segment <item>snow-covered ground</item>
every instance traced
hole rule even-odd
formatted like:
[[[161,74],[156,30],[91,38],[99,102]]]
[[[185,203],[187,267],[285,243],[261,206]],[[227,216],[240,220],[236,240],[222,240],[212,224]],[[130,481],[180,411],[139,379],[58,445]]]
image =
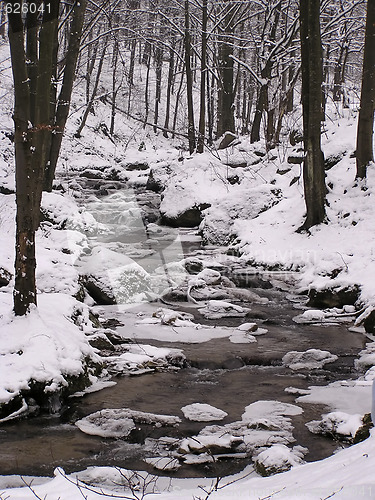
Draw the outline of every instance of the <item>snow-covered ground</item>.
[[[164,138],[131,126],[118,116],[118,137],[115,145],[97,130],[97,123],[108,120],[109,110],[99,102],[95,116],[90,116],[81,138],[76,140],[72,134],[77,125],[74,107],[60,162],[60,175],[115,168],[118,179],[129,179],[129,186],[144,185],[151,169],[166,185],[161,210],[166,217],[175,217],[185,208],[210,205],[204,212],[201,230],[207,242],[230,244],[241,253],[243,261],[269,268],[298,271],[298,288],[302,290],[359,285],[361,308],[375,307],[375,210],[374,206],[375,172],[370,168],[365,190],[354,185],[356,117],[355,110],[342,110],[339,117],[332,109],[323,140],[324,156],[337,155],[341,158],[327,173],[329,223],[312,229],[309,235],[295,232],[303,223],[304,209],[301,167],[287,163],[288,150],[282,148],[266,153],[261,143],[250,146],[247,138],[219,153],[189,157],[185,151],[182,162],[179,144],[172,145]],[[86,377],[86,382],[97,383],[96,367],[102,361],[88,340],[94,329],[89,316],[90,301],[84,304],[72,298],[80,290],[78,278],[84,265],[87,272],[106,272],[112,289],[121,289],[123,276],[132,273],[144,280],[144,287],[133,294],[138,299],[148,299],[143,293],[156,294],[166,285],[155,272],[151,275],[127,256],[109,248],[93,247],[92,260],[85,260],[90,238],[105,230],[88,209],[77,204],[83,195],[79,185],[70,182],[67,191],[45,194],[42,209],[47,216],[37,235],[38,308],[34,308],[26,318],[14,318],[12,311],[12,282],[0,288],[0,403],[6,403],[27,389],[31,381],[45,384],[47,392],[64,388],[72,377]],[[37,498],[68,500],[104,498],[141,498],[150,482],[147,498],[163,500],[200,498],[227,499],[293,498],[317,500],[321,498],[366,499],[375,498],[375,434],[366,440],[319,462],[300,465],[301,449],[292,454],[283,442],[261,452],[262,463],[283,464],[289,461],[293,467],[290,471],[261,479],[252,469],[217,482],[208,479],[171,481],[161,478],[155,482],[146,474],[97,467],[68,476],[59,468],[53,478],[0,477],[0,500]],[[352,436],[362,415],[371,411],[371,385],[375,376],[373,343],[369,345],[358,362],[364,373],[362,380],[337,382],[326,387],[311,387],[306,395],[289,388],[299,401],[328,404],[332,412],[322,419],[325,426],[338,426]],[[167,309],[152,316],[145,305],[143,315],[131,320],[138,340],[150,339],[150,324],[161,341],[172,342],[177,329],[186,342],[203,342],[211,338],[230,337],[233,342],[256,342],[256,334],[265,333],[250,326],[238,330],[199,328],[191,323],[188,316],[173,318]],[[12,274],[14,258],[14,194],[0,194],[0,267]],[[13,145],[4,132],[12,130],[11,103],[9,99],[1,108],[0,185],[10,191],[14,188]],[[140,369],[141,364],[155,359],[164,359],[172,352],[168,347],[158,353],[146,344],[140,351],[130,350],[113,360],[118,369]],[[210,299],[203,312],[212,316],[229,310],[241,317],[245,315],[245,308]],[[126,195],[119,201],[130,225],[138,216],[136,203]],[[189,284],[190,288],[207,285],[215,276],[206,273]],[[146,171],[130,171],[126,165],[137,162],[149,164]],[[22,396],[14,413],[27,411],[27,404]],[[175,265],[176,281],[186,279]],[[124,309],[132,294],[121,295]],[[321,351],[315,354],[314,362],[323,361]],[[3,87],[8,93],[10,83],[4,79]],[[323,362],[333,360],[328,352]],[[124,418],[132,425],[128,412]],[[291,364],[302,363],[300,357]]]

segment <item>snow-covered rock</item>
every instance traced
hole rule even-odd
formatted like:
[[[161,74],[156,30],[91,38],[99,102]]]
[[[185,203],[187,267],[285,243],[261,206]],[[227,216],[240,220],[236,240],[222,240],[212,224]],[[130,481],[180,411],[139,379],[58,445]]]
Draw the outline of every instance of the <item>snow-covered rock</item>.
[[[363,425],[363,415],[357,414],[350,414],[343,412],[331,412],[322,416],[324,417],[319,421],[311,421],[306,423],[306,425],[310,431],[315,434],[322,434],[337,439],[342,439],[350,441],[353,441],[358,431]]]
[[[257,343],[257,340],[255,336],[247,333],[234,333],[236,334],[230,336],[229,338],[230,342],[238,344]]]
[[[225,317],[244,317],[249,311],[249,309],[225,301],[219,300],[209,300],[206,306],[198,310],[205,318],[210,319],[217,319]]]
[[[210,244],[229,244],[236,234],[233,222],[237,219],[250,220],[255,218],[261,213],[279,202],[281,198],[280,190],[269,184],[265,184],[253,187],[251,184],[244,187],[240,187],[218,201],[210,208],[205,211],[205,215],[200,228],[204,241]]]
[[[260,328],[256,323],[243,323],[237,327],[237,331],[238,330],[243,333],[250,334],[255,337],[258,336],[263,335],[268,332],[268,330],[264,328]]]
[[[208,404],[200,403],[195,403],[184,406],[181,409],[184,415],[188,420],[195,421],[203,421],[201,422],[210,421],[221,420],[226,417],[228,413],[215,407]]]
[[[268,476],[288,470],[294,466],[303,464],[304,462],[303,458],[308,450],[301,446],[297,446],[290,448],[282,444],[275,444],[259,453],[255,460],[255,468],[258,473],[263,476]]]
[[[100,300],[100,296],[109,298],[103,304],[126,303],[145,300],[147,296],[146,294],[152,292],[150,275],[138,264],[134,260],[127,256],[111,250],[102,246],[97,246],[93,250],[91,255],[84,260],[80,266],[82,275],[86,276],[84,283],[88,290],[92,295],[94,299]]]
[[[176,369],[183,367],[186,361],[185,357],[182,350],[173,348],[165,348],[157,347],[145,344],[127,344],[125,352],[119,355],[113,355],[105,358],[109,372],[117,374],[122,374],[139,375],[143,373],[159,370]]]
[[[156,469],[162,471],[174,471],[178,470],[181,466],[178,460],[176,459],[171,458],[167,457],[152,457],[148,458],[145,458],[144,461],[145,462],[151,465]]]
[[[240,438],[229,434],[225,434],[220,436],[212,434],[208,435],[199,434],[198,436],[190,437],[183,439],[180,445],[179,452],[184,454],[195,453],[204,453],[208,452],[215,453],[220,453],[233,450],[244,441]]]
[[[366,344],[366,348],[364,350],[360,351],[358,359],[355,360],[355,368],[358,370],[365,371],[369,369],[375,365],[375,342],[370,343]]]
[[[317,349],[311,349],[301,352],[295,351],[291,351],[284,355],[282,359],[283,364],[293,370],[310,369],[317,369],[322,368],[325,364],[333,362],[337,360],[338,356],[333,354],[328,351],[325,351]]]
[[[197,274],[197,279],[201,279],[202,280],[208,285],[216,285],[220,283],[221,281],[221,274],[219,271],[212,269],[206,268]]]
[[[138,411],[127,408],[121,408],[119,409],[104,409],[97,412],[93,413],[82,419],[77,421],[75,424],[81,431],[87,434],[110,438],[127,437],[135,427],[135,423],[139,423],[153,425],[157,427],[166,426],[176,426],[182,421],[178,416],[162,415]]]

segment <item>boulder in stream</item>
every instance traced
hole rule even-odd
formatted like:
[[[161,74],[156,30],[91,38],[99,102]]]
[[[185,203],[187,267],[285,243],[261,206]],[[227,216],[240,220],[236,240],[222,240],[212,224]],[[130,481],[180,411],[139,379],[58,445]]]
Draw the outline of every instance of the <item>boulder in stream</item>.
[[[275,444],[259,453],[255,460],[254,465],[256,472],[263,476],[268,476],[289,470],[294,466],[304,464],[303,456],[308,450],[301,446],[297,446],[290,448],[283,444]]]
[[[129,436],[132,431],[136,428],[136,424],[146,424],[158,427],[165,426],[176,426],[182,421],[178,416],[162,415],[138,411],[127,408],[120,408],[118,409],[104,409],[91,414],[76,422],[75,424],[83,433],[109,438],[121,438]]]
[[[163,223],[172,227],[194,227],[199,226],[203,218],[202,212],[212,205],[208,203],[200,203],[180,210],[172,215],[162,211],[162,219]]]
[[[242,317],[246,316],[250,309],[240,306],[221,300],[209,300],[206,306],[197,310],[207,319],[217,319],[227,317]]]
[[[284,355],[282,359],[283,364],[293,370],[310,369],[317,369],[322,368],[325,364],[333,362],[337,360],[338,356],[327,351],[316,349],[311,349],[301,352],[295,351],[291,351]]]
[[[369,429],[372,425],[368,414],[364,416],[360,414],[350,414],[343,412],[335,411],[324,415],[320,421],[313,421],[306,423],[307,428],[314,434],[319,434],[339,440],[348,442],[352,444],[360,441],[368,437],[369,433]]]
[[[354,305],[359,298],[360,292],[360,288],[354,284],[353,286],[319,289],[310,289],[309,294],[309,299],[307,305],[310,307],[325,308],[342,307],[345,305]]]
[[[185,406],[181,408],[184,415],[188,420],[195,421],[207,422],[212,421],[221,420],[226,417],[228,413],[215,407],[208,404],[200,403],[194,403]]]
[[[170,457],[152,457],[150,458],[146,458],[145,457],[144,462],[151,465],[157,470],[163,471],[167,471],[169,472],[178,470],[181,466],[178,460]]]

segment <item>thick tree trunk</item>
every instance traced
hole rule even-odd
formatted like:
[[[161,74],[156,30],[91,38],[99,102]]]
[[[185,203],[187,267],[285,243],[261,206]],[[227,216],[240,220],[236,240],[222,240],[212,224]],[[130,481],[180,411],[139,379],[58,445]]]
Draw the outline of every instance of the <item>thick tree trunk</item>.
[[[16,221],[15,272],[14,303],[14,310],[16,315],[25,315],[31,304],[36,304],[36,291],[35,270],[36,266],[35,255],[35,225],[34,202],[35,190],[31,161],[31,134],[29,130],[30,114],[30,85],[26,68],[26,60],[24,50],[24,41],[22,20],[20,16],[13,14],[9,14],[9,36],[14,86],[15,95],[14,112],[13,116],[15,127],[15,151],[16,173],[16,206],[17,210]]]
[[[361,96],[357,133],[356,166],[356,179],[364,179],[367,174],[367,167],[374,161],[373,144],[374,111],[375,107],[375,0],[368,0],[367,5],[366,27],[363,66]]]
[[[232,58],[233,52],[233,33],[234,35],[232,4],[231,0],[224,0],[226,12],[223,20],[222,31],[223,34],[218,47],[218,66],[220,81],[219,80],[217,115],[217,138],[221,136],[227,131],[235,133],[234,108],[234,78],[233,73],[234,63]]]
[[[33,15],[26,19],[25,27],[26,35],[26,50],[35,57],[35,40],[37,40],[39,58],[34,60],[35,64],[31,72],[27,68],[27,54],[25,50],[25,39],[22,15],[15,13],[14,2],[8,2],[12,7],[9,14],[9,38],[14,86],[15,161],[16,165],[16,226],[14,311],[17,316],[27,314],[31,304],[37,303],[35,272],[36,268],[35,249],[35,233],[38,227],[43,180],[43,172],[49,152],[49,136],[51,129],[50,121],[51,81],[54,69],[53,61],[54,45],[59,7],[59,1],[51,3],[50,9],[45,9],[40,27],[37,18]],[[33,31],[38,32],[38,40],[34,35]]]
[[[201,53],[200,96],[200,106],[199,127],[199,131],[197,143],[197,153],[203,153],[204,149],[205,132],[206,122],[206,85],[207,63],[207,24],[208,20],[207,5],[207,0],[203,0],[202,9],[202,26],[201,49]]]
[[[315,0],[300,0],[300,25],[302,69],[302,94],[303,116],[304,142],[305,157],[303,166],[304,186],[306,210],[306,219],[300,230],[308,229],[315,225],[323,222],[325,218],[325,197],[326,193],[324,163],[324,159],[321,147],[322,94],[322,81],[323,77],[322,58],[322,51],[320,31],[320,3]]]

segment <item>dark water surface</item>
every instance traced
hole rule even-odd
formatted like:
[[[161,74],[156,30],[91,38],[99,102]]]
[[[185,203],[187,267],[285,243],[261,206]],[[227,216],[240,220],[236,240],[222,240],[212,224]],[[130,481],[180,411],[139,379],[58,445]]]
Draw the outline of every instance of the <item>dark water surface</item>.
[[[68,472],[79,470],[91,465],[109,465],[137,469],[148,469],[141,457],[150,456],[150,451],[145,453],[142,445],[147,437],[160,437],[166,435],[179,438],[196,434],[209,423],[192,422],[183,418],[181,407],[194,402],[204,402],[225,410],[228,414],[221,424],[240,420],[246,406],[258,400],[277,400],[289,403],[295,403],[295,396],[286,393],[284,389],[291,386],[304,389],[311,385],[319,385],[354,376],[353,362],[358,351],[363,348],[365,341],[363,336],[348,331],[346,325],[326,326],[301,325],[293,323],[291,318],[299,313],[285,297],[285,292],[273,292],[273,300],[270,304],[254,306],[247,322],[260,316],[269,318],[262,326],[268,328],[268,334],[257,337],[258,342],[254,344],[234,344],[225,338],[212,340],[201,344],[146,342],[155,345],[182,348],[190,366],[175,372],[158,372],[135,377],[125,376],[115,378],[117,385],[79,398],[72,398],[67,406],[60,415],[36,417],[28,420],[5,424],[0,429],[0,474],[51,475],[55,466],[61,466]],[[183,422],[176,428],[149,428],[145,426],[132,436],[132,442],[121,439],[106,439],[84,434],[73,424],[77,420],[100,409],[127,407],[142,411],[180,416]],[[325,438],[311,434],[305,426],[305,422],[319,418],[328,409],[319,405],[303,404],[304,414],[292,418],[296,443],[307,447],[309,451],[305,458],[309,461],[324,458],[337,449],[337,443]],[[311,348],[325,349],[338,355],[339,359],[334,363],[327,364],[324,369],[296,373],[280,365],[282,356],[291,349],[301,351]],[[184,466],[174,475],[185,476],[228,474],[241,470],[248,463],[243,460],[234,460],[211,467]],[[229,326],[240,324],[244,319],[228,318],[219,321]],[[205,320],[195,310],[196,320],[208,323],[213,321]],[[185,304],[184,309],[192,311],[191,307]]]

